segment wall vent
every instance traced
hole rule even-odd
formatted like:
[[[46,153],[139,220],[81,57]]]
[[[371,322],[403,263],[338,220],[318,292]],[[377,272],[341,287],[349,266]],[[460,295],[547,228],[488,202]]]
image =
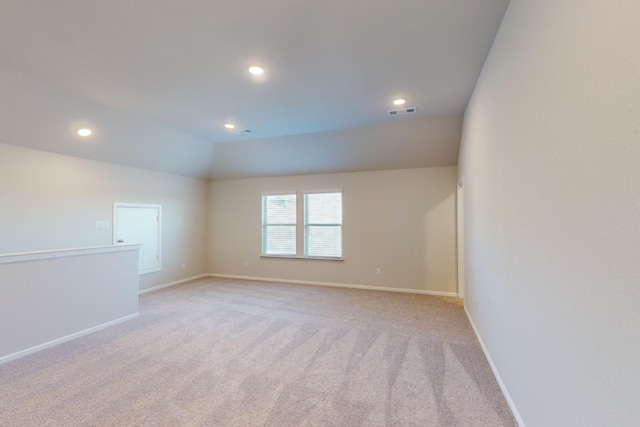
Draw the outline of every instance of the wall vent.
[[[414,107],[410,107],[408,108],[392,110],[388,110],[388,115],[391,116],[397,116],[407,114],[411,114],[416,112],[416,108]]]

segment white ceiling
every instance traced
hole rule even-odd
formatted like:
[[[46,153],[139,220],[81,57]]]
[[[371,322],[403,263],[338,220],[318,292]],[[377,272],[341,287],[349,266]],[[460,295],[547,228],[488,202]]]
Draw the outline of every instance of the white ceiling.
[[[184,175],[218,179],[238,177],[451,165],[456,164],[464,110],[509,0],[345,0],[119,0],[97,1],[75,0],[1,0],[0,5],[0,142]],[[386,113],[397,96],[407,97],[409,106],[418,108],[415,115],[391,118]],[[222,128],[226,120],[253,131],[250,135],[237,135]],[[245,72],[248,64],[264,64],[266,75],[258,80]],[[73,132],[81,125],[91,127],[95,134],[83,142]]]

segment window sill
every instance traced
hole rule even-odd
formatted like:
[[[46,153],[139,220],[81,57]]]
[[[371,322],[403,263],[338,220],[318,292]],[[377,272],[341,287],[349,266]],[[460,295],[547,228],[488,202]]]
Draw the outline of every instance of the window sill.
[[[275,255],[261,254],[260,257],[263,258],[268,258],[291,259],[310,260],[333,261],[344,261],[344,258],[332,257],[307,257],[303,256],[285,255]]]

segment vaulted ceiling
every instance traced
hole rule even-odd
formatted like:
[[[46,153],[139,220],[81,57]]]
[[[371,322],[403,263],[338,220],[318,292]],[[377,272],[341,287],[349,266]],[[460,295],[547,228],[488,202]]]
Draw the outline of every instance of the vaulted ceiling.
[[[4,0],[0,2],[0,142],[82,157],[190,176],[217,179],[258,176],[456,165],[463,114],[509,0],[241,0],[224,2],[215,0],[120,0],[98,1],[74,0]],[[387,109],[415,107],[416,113],[390,117]],[[266,72],[257,78],[247,72],[248,65],[262,65]],[[80,127],[91,128],[94,134],[84,139],[74,133]],[[401,97],[408,101],[403,107],[392,106],[392,100]],[[237,126],[232,132],[222,127],[229,122]],[[236,133],[247,128],[251,133]]]

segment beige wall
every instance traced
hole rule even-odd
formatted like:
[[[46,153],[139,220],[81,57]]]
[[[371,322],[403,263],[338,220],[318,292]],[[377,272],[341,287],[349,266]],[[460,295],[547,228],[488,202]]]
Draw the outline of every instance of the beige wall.
[[[64,251],[39,252],[28,255],[0,256],[0,364],[15,358],[69,339],[74,336],[134,317],[138,315],[138,288],[139,284],[138,265],[139,245],[110,246],[96,248]]]
[[[216,274],[385,287],[452,293],[456,293],[455,247],[455,211],[456,167],[414,169],[245,179],[212,182],[210,186],[209,207],[210,232],[209,237],[209,272]],[[261,246],[261,196],[262,192],[298,191],[300,198],[303,190],[335,190],[343,190],[343,261],[330,261],[260,258]],[[382,275],[376,276],[376,268],[382,268]],[[244,267],[243,261],[249,261],[249,267]]]
[[[232,275],[396,288],[451,293],[456,293],[455,260],[455,167],[432,168],[235,180],[211,182],[44,152],[0,143],[0,253],[8,253],[107,245],[112,243],[113,202],[160,204],[163,210],[162,251],[163,270],[140,276],[140,288],[145,289],[209,272]],[[344,193],[344,262],[260,258],[261,230],[260,223],[261,193],[265,191],[342,189]],[[94,221],[110,221],[110,229],[94,229]],[[382,276],[375,275],[376,267],[382,269]],[[249,261],[249,268],[242,265],[245,260]]]
[[[140,276],[140,288],[144,289],[206,273],[206,239],[207,181],[132,168],[39,151],[15,146],[0,144],[0,253],[6,253],[107,245],[112,243],[113,202],[162,204],[163,225],[162,234],[162,271]],[[109,220],[110,229],[94,229],[95,220]],[[182,271],[182,263],[188,264]]]
[[[581,426],[637,426],[640,419],[640,152],[640,1],[536,1],[512,0],[466,113],[460,163],[465,185],[466,284],[466,306],[521,417],[528,427]]]

